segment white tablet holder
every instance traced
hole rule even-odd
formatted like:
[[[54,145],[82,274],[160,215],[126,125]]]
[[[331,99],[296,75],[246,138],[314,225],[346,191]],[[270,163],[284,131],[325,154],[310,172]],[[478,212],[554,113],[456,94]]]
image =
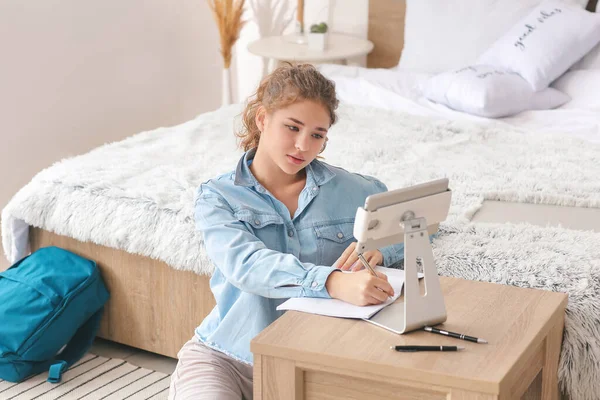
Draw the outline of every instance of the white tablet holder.
[[[356,249],[359,254],[404,241],[404,269],[405,273],[404,292],[404,301],[398,300],[383,309],[366,321],[370,322],[399,334],[444,322],[446,318],[446,309],[428,234],[436,232],[440,221],[445,220],[450,206],[451,191],[447,189],[441,192],[379,208],[372,212],[360,207],[357,210],[354,228],[354,236],[358,241]],[[423,269],[425,291],[422,296],[416,267],[420,259]]]

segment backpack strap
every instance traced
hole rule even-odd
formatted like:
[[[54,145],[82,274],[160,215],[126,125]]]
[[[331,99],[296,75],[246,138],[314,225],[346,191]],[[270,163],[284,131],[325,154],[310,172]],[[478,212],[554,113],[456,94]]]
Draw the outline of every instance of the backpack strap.
[[[104,307],[102,307],[96,312],[80,327],[61,353],[56,356],[49,368],[49,373],[47,381],[51,383],[58,383],[61,379],[62,373],[71,366],[87,352],[91,346],[98,330],[103,312]]]

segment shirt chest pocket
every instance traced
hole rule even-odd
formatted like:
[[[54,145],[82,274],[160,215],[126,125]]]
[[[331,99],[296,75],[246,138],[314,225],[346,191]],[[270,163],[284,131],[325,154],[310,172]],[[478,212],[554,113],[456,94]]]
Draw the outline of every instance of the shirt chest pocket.
[[[268,248],[280,251],[282,243],[282,236],[285,230],[283,218],[277,214],[260,212],[250,209],[243,209],[238,211],[234,214],[237,219],[245,224],[247,229],[262,241],[263,241]]]
[[[355,241],[353,234],[354,221],[349,222],[333,223],[335,224],[315,226],[315,230],[318,246],[318,254],[317,263],[321,265],[331,266],[341,255],[351,243]]]

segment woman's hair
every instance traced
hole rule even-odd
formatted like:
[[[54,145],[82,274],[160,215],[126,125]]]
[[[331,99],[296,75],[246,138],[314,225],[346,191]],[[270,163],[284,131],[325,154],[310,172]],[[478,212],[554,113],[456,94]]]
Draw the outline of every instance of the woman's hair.
[[[293,65],[289,63],[285,63],[262,80],[254,96],[249,99],[242,116],[243,127],[242,131],[236,134],[240,140],[240,146],[245,152],[258,146],[261,132],[256,124],[256,115],[260,106],[264,107],[267,112],[272,112],[301,100],[308,100],[318,102],[326,108],[330,116],[330,125],[334,124],[337,119],[335,112],[338,106],[334,82],[326,78],[310,64]]]

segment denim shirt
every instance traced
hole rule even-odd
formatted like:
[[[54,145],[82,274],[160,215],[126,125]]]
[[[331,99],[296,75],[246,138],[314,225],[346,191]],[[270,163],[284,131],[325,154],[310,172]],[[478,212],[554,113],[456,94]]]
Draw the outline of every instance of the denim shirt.
[[[227,173],[202,184],[198,190],[195,206],[196,226],[203,234],[207,253],[216,267],[209,284],[216,300],[216,306],[195,331],[196,337],[207,346],[224,353],[237,360],[252,365],[253,359],[249,341],[284,313],[275,308],[290,297],[312,297],[331,298],[324,285],[333,270],[332,266],[346,248],[354,241],[353,226],[357,207],[363,206],[367,196],[387,190],[385,185],[374,178],[349,172],[317,160],[312,161],[306,168],[306,183],[298,198],[298,208],[292,219],[286,206],[267,191],[255,178],[248,167],[256,151],[251,149],[241,159],[234,173]],[[384,259],[384,266],[391,266],[403,258],[403,243],[380,249]]]

